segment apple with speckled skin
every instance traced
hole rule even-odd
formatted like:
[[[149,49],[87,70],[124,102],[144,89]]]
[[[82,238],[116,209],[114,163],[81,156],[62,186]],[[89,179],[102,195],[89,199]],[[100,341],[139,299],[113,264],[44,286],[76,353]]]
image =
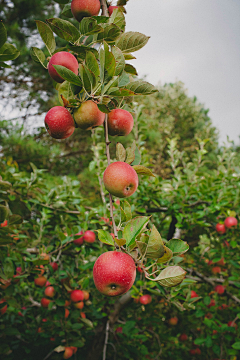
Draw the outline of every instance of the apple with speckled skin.
[[[118,161],[111,164],[107,167],[105,171],[103,176],[103,180],[105,187],[109,193],[120,198],[130,197],[136,190],[138,186],[138,176],[135,170],[127,163]]]
[[[101,5],[99,0],[72,0],[71,5],[71,10],[73,15],[78,22],[79,22],[85,17],[97,16],[100,10]]]
[[[41,303],[42,307],[47,308],[48,308],[48,307],[50,303],[52,301],[46,298],[42,298],[41,301]]]
[[[113,109],[108,115],[108,129],[109,135],[114,136],[125,136],[129,134],[132,130],[134,123],[133,117],[132,117],[131,113],[123,109]]]
[[[220,223],[219,222],[216,226],[216,231],[221,234],[224,234],[226,231],[225,225]]]
[[[55,290],[53,286],[49,286],[47,287],[46,287],[45,291],[45,295],[49,297],[53,298],[55,294]]]
[[[80,290],[73,290],[71,293],[70,297],[73,302],[77,302],[85,300],[84,299],[84,293]]]
[[[72,135],[75,129],[75,125],[73,117],[67,109],[61,106],[55,106],[48,111],[45,117],[45,126],[50,136],[56,139],[63,139],[67,138]]]
[[[94,232],[90,230],[87,230],[84,234],[84,236],[83,237],[85,242],[91,243],[95,242],[96,237]]]
[[[75,233],[75,237],[77,235],[81,235],[80,237],[74,240],[73,242],[75,245],[79,245],[79,246],[83,244],[84,240],[84,236],[82,236],[83,235],[83,231],[78,232],[76,235]]]
[[[60,52],[55,53],[51,58],[48,65],[48,70],[49,74],[52,78],[52,79],[58,83],[61,83],[65,81],[58,73],[56,69],[52,66],[55,65],[60,65],[65,67],[73,72],[77,75],[78,75],[78,69],[79,65],[77,60],[74,55],[68,52],[64,51],[60,51]]]
[[[127,292],[132,286],[135,280],[136,274],[136,267],[133,258],[129,255],[125,253],[118,251],[108,251],[99,256],[94,265],[93,270],[93,278],[96,288],[103,294],[111,297],[121,295]]]
[[[227,217],[224,222],[225,227],[229,228],[237,226],[237,222],[238,223],[236,218],[234,217]]]
[[[75,121],[78,127],[84,130],[90,130],[94,128],[103,124],[105,118],[105,114],[101,112],[98,108],[97,104],[95,103],[91,100],[88,100],[84,102],[78,108],[74,110],[73,115]]]
[[[150,303],[151,303],[152,299],[151,295],[147,294],[146,295],[142,295],[139,299],[139,302],[144,305],[146,305]]]

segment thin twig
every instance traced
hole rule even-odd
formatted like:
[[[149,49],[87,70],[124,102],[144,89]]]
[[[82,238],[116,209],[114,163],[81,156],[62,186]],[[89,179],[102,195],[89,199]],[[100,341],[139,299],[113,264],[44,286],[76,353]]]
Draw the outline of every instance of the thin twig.
[[[104,345],[103,350],[103,360],[106,360],[106,353],[108,341],[109,333],[109,319],[106,324],[106,332]]]

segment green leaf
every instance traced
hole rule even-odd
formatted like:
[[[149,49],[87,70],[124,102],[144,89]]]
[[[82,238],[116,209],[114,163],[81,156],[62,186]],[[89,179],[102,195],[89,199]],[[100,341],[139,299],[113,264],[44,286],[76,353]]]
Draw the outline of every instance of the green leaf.
[[[40,62],[41,63],[43,67],[47,69],[46,58],[42,50],[37,48],[38,47],[32,47],[31,50],[31,55],[32,59],[36,62]]]
[[[0,223],[1,223],[6,219],[7,219],[9,211],[7,207],[3,205],[0,205]]]
[[[180,267],[178,266],[168,266],[168,267],[161,271],[161,273],[154,279],[152,279],[152,281],[156,281],[161,285],[165,287],[173,287],[179,285],[183,280],[187,272]]]
[[[103,32],[99,33],[97,38],[97,42],[101,42],[106,41],[106,42],[111,44],[112,43],[116,40],[121,33],[122,32],[120,28],[114,24],[108,25],[104,25],[106,24],[102,25],[102,26],[104,30]]]
[[[63,9],[61,13],[61,15],[62,15],[68,18],[73,18],[73,15],[71,9],[71,4],[66,4]]]
[[[125,61],[124,56],[122,52],[118,47],[114,46],[112,48],[112,53],[115,59],[115,65],[116,63],[115,70],[115,75],[119,75],[123,72],[125,65]]]
[[[140,49],[145,46],[149,39],[147,36],[138,32],[125,32],[118,38],[115,44],[122,52],[127,53],[136,51]]]
[[[61,95],[68,100],[72,98],[73,98],[74,95],[72,91],[71,84],[70,82],[66,81],[62,82],[64,83],[58,84],[57,88],[58,94],[59,103],[63,105],[63,101],[62,100]]]
[[[153,93],[158,91],[153,85],[147,82],[140,80],[135,81],[131,82],[126,85],[126,88],[132,91],[137,95],[139,94],[144,95],[152,94]]]
[[[113,238],[110,233],[104,230],[100,229],[101,230],[95,230],[97,231],[99,240],[103,243],[105,243],[105,244],[114,246],[114,242]]]
[[[119,9],[114,9],[114,10],[110,18],[109,17],[109,22],[110,24],[113,23],[117,26],[123,31],[125,31],[126,21],[125,22],[125,17],[121,8],[117,8]]]
[[[14,225],[21,224],[23,221],[22,217],[19,215],[14,214],[14,215],[9,216],[8,223],[9,227],[11,225]]]
[[[119,91],[118,87],[115,86],[118,84],[118,76],[113,76],[113,77],[104,87],[102,94],[111,94],[116,91]]]
[[[7,63],[1,62],[0,63],[0,67],[7,68],[11,68],[11,66],[6,64]]]
[[[119,87],[124,87],[128,84],[130,83],[130,79],[128,74],[127,74],[124,70],[119,78]],[[133,94],[134,95],[135,95],[134,91]]]
[[[66,80],[71,83],[78,86],[82,86],[82,83],[80,79],[75,73],[63,66],[59,65],[53,65],[53,66],[59,75],[65,80]]]
[[[138,75],[136,68],[129,64],[126,64],[124,69],[126,73],[129,73],[133,75]]]
[[[130,164],[134,161],[135,157],[135,154],[136,144],[134,140],[131,147],[127,147],[126,152],[127,156],[126,161],[126,163]]]
[[[84,88],[89,94],[92,90],[93,82],[93,78],[88,70],[84,65],[80,64],[79,67],[79,72],[83,85]]]
[[[185,243],[183,240],[177,239],[170,239],[166,244],[167,247],[171,249],[175,256],[176,255],[183,254],[189,250],[189,246],[186,241]]]
[[[115,59],[112,53],[109,50],[108,45],[104,40],[105,61],[105,69],[107,72],[109,77],[112,77],[115,73],[116,64]]]
[[[12,278],[14,274],[14,267],[12,261],[8,259],[6,259],[6,261],[4,263],[3,269],[4,273],[7,278],[8,279]]]
[[[148,222],[150,218],[150,217],[139,216],[129,221],[125,227],[124,226],[123,234],[123,238],[126,239],[126,243],[127,247],[131,246],[134,242],[136,238],[140,233],[143,228]]]
[[[123,209],[125,217],[125,221],[128,221],[132,219],[131,205],[129,204],[127,200],[123,200],[123,205],[124,205]]]
[[[146,257],[150,258],[155,259],[162,257],[164,254],[164,245],[160,234],[154,225],[153,226],[151,230],[151,234],[150,234],[147,246]]]
[[[152,171],[144,166],[140,165],[134,165],[133,167],[134,169],[137,173],[138,174],[151,176],[155,177],[155,175],[151,172]]]
[[[78,57],[79,57],[83,60],[85,60],[87,52],[92,52],[98,59],[98,51],[96,49],[88,47],[88,46],[81,45],[81,46],[68,45],[68,49],[79,55]]]
[[[126,151],[124,147],[121,143],[118,142],[116,146],[116,155],[117,161],[121,161],[124,162],[126,157]]]
[[[133,60],[137,58],[131,54],[124,53],[124,56],[125,60]]]
[[[135,153],[135,158],[133,162],[131,164],[132,166],[139,165],[141,161],[141,155],[139,150],[136,146]]]
[[[2,21],[0,21],[0,48],[4,45],[7,40],[7,32],[5,27]]]
[[[98,63],[96,58],[92,52],[87,52],[86,57],[86,64],[88,69],[93,73],[96,78],[100,76],[100,71]]]
[[[169,261],[173,256],[173,254],[171,250],[172,249],[170,249],[164,245],[164,252],[163,256],[159,258],[157,262],[160,263],[165,263]]]
[[[240,350],[240,342],[235,342],[232,346],[232,348],[237,349],[235,350]]]
[[[55,51],[56,45],[56,44],[52,29],[45,23],[41,21],[37,20],[35,20],[40,35],[48,50],[51,56],[54,51]]]
[[[88,327],[93,328],[93,324],[92,321],[91,321],[88,319],[84,318],[80,318],[80,320],[88,326]]]
[[[5,190],[9,190],[12,186],[12,184],[7,181],[4,181],[0,180],[0,190],[5,191]]]
[[[96,19],[90,17],[86,17],[82,19],[80,23],[79,28],[81,35],[87,36],[93,34],[98,34],[104,31],[103,27],[99,25],[98,24],[96,20]]]
[[[13,60],[17,58],[20,54],[20,53],[13,44],[5,43],[0,49],[0,62],[11,60]]]
[[[100,78],[102,84],[104,81],[104,77],[105,61],[105,53],[104,49],[101,48],[99,52],[100,68]]]
[[[80,34],[76,27],[70,22],[69,21],[57,18],[52,18],[46,20],[49,25],[54,32],[61,38],[67,41],[69,41],[74,42],[78,40],[80,36]]]
[[[198,338],[194,340],[194,344],[197,345],[203,345],[201,344],[205,343],[206,339],[204,338]]]
[[[7,328],[4,330],[4,334],[8,336],[13,336],[20,335],[20,332],[15,328]]]

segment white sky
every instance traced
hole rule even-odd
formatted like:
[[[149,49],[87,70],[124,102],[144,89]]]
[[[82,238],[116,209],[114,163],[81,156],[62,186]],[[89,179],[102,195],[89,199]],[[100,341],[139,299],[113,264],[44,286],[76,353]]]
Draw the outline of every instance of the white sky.
[[[189,97],[196,95],[198,99],[205,107],[210,109],[209,114],[214,124],[220,131],[220,141],[225,142],[228,136],[238,145],[240,133],[240,0],[130,0],[126,6],[127,14],[126,18],[127,26],[126,31],[138,31],[151,37],[146,46],[134,54],[138,59],[131,62],[137,69],[140,76],[147,75],[147,80],[155,85],[160,82],[163,84],[179,80],[183,82],[188,90]]]

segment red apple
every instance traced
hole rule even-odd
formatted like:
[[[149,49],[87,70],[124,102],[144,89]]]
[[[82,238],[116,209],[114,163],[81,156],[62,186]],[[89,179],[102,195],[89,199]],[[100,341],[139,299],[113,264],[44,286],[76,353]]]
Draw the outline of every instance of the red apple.
[[[113,15],[112,14],[114,9],[118,9],[118,6],[109,6],[108,8],[109,16]]]
[[[65,301],[65,306],[64,304],[65,307],[70,306],[71,302],[72,301],[66,300]]]
[[[0,314],[3,315],[4,315],[7,310],[8,307],[7,304],[1,308],[0,309]],[[0,300],[0,304],[4,303],[5,301],[5,299],[1,299],[3,300]]]
[[[123,109],[113,109],[108,115],[108,131],[110,135],[115,136],[115,135],[120,136],[125,136],[129,134],[132,130],[134,123],[133,117],[132,117],[131,113]]]
[[[105,187],[109,193],[120,198],[130,197],[136,190],[138,186],[138,176],[135,170],[128,164],[124,162],[117,161],[109,165],[104,172],[103,180]]]
[[[47,130],[51,137],[52,137],[56,139],[64,139],[70,137],[73,133],[75,129],[75,125],[73,117],[67,109],[61,106],[55,106],[48,111],[45,117],[45,125]]]
[[[144,272],[141,268],[141,266],[140,268],[138,265],[137,270],[139,273],[143,273]]]
[[[70,313],[70,312],[66,307],[65,310],[65,318],[69,318],[68,317]]]
[[[19,274],[23,273],[22,272],[22,268],[21,267],[17,267],[16,269],[16,273]]]
[[[72,0],[71,5],[71,10],[73,15],[78,22],[79,22],[85,17],[97,16],[100,10],[101,5],[99,0]]]
[[[201,354],[201,350],[198,348],[195,349],[195,354],[201,355],[199,354]]]
[[[58,269],[58,264],[55,262],[51,262],[50,265],[52,267],[53,271],[57,271]]]
[[[8,225],[8,221],[6,220],[5,219],[3,223],[1,223],[1,227],[6,227]]]
[[[233,321],[229,321],[227,325],[229,326],[227,327],[235,327],[233,328],[237,329],[237,324]]]
[[[217,287],[216,285],[214,289],[218,294],[222,295],[225,291],[225,286],[221,285],[217,285]]]
[[[174,326],[177,325],[178,321],[178,318],[177,317],[173,317],[171,318],[170,318],[168,322],[169,324]]]
[[[73,351],[71,347],[65,347],[65,351],[63,355],[63,358],[66,359],[70,358],[73,354]]]
[[[215,301],[216,300],[212,299],[211,298],[210,303],[207,307],[209,308],[216,305]]]
[[[53,80],[59,83],[61,83],[65,81],[58,73],[56,69],[52,66],[55,65],[60,65],[65,67],[73,72],[77,75],[78,75],[78,66],[79,68],[78,62],[74,55],[68,52],[64,51],[60,51],[60,52],[55,53],[51,58],[48,65],[48,71]]]
[[[115,333],[122,333],[122,327],[118,327],[115,329]]]
[[[74,110],[73,115],[75,121],[78,127],[84,130],[90,130],[94,128],[103,124],[105,118],[105,114],[101,112],[98,108],[97,104],[95,103],[91,100],[87,100],[80,105],[80,107]]]
[[[0,288],[4,290],[11,285],[11,279],[5,279],[7,280],[0,278]]]
[[[84,241],[85,241],[89,243],[91,243],[95,242],[96,237],[94,232],[90,230],[87,230],[84,234]]]
[[[84,293],[80,290],[73,290],[71,293],[70,297],[73,302],[78,302],[84,300]]]
[[[99,291],[105,295],[110,296],[117,296],[126,293],[132,286],[135,280],[136,274],[136,269],[134,261],[131,256],[125,253],[118,251],[108,251],[99,256],[94,265],[93,270],[93,279],[96,287]]]
[[[191,293],[191,297],[189,298],[196,298],[200,296],[196,293],[196,292],[192,290]]]
[[[146,305],[150,303],[151,303],[152,299],[151,295],[147,294],[146,295],[142,295],[139,299],[139,302],[144,305]]]
[[[48,307],[50,303],[52,301],[46,298],[42,298],[41,301],[41,303],[42,307],[47,308],[48,308]]]
[[[51,285],[51,284],[47,279],[46,285],[45,283],[45,287],[47,287]]]
[[[89,298],[89,292],[85,290],[82,290],[82,291],[84,295],[84,299],[86,302]]]
[[[74,355],[77,351],[77,347],[73,346],[71,346],[72,351],[73,349],[73,353]]]
[[[80,316],[83,318],[86,318],[86,314],[84,312],[80,312]]]
[[[216,231],[221,234],[224,234],[226,232],[226,228],[225,228],[224,224],[218,223],[216,226]]]
[[[75,302],[74,307],[78,309],[82,309],[84,306],[84,305],[83,301],[81,301],[76,303]]]
[[[238,223],[236,218],[234,217],[227,217],[224,222],[225,227],[228,228],[234,227],[237,226],[237,222]]]
[[[80,237],[73,241],[75,245],[82,245],[84,241],[84,237],[82,236],[80,236]],[[74,235],[83,235],[83,231],[81,231],[76,234]]]
[[[225,264],[224,258],[222,258],[218,261],[217,261],[216,265],[217,264],[221,266],[224,266]]]
[[[180,335],[179,338],[180,341],[187,341],[188,339],[188,338],[187,334],[184,333]]]
[[[217,274],[221,272],[221,268],[218,266],[212,268],[212,272],[213,274]]]
[[[55,290],[53,286],[49,286],[47,287],[46,287],[45,291],[45,295],[49,297],[53,298],[55,294]]]
[[[34,279],[35,286],[36,285],[42,287],[46,284],[47,280],[46,277],[42,276],[38,276],[40,277]]]

